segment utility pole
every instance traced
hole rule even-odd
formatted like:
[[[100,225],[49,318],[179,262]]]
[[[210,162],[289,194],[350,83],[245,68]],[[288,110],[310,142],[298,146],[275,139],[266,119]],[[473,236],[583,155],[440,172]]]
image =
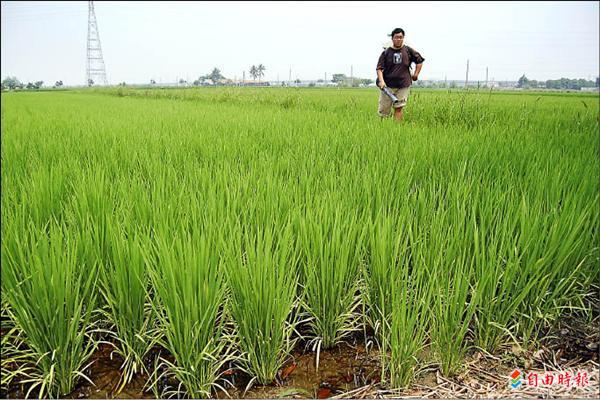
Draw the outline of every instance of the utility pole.
[[[292,79],[292,70],[290,65],[289,73],[289,77],[288,84],[291,83]]]
[[[243,74],[242,85],[246,84],[245,83],[245,71],[243,71]]]
[[[468,82],[469,66],[469,60],[467,60],[466,73],[465,88],[469,87],[468,86]]]
[[[485,86],[487,89],[488,85],[488,67],[486,67],[486,82]]]
[[[108,84],[101,46],[97,22],[94,8],[93,1],[88,1],[88,22],[87,45],[86,79],[86,86],[91,86],[91,82],[98,83],[108,86]]]
[[[351,87],[353,87],[353,67],[351,64]]]
[[[447,75],[445,75],[444,83],[444,87],[447,87]]]

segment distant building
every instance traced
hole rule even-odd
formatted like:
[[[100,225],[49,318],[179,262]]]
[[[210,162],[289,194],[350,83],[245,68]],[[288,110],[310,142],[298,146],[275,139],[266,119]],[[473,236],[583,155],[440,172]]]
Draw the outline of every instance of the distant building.
[[[269,81],[262,81],[261,79],[260,83],[258,80],[229,80],[228,84],[238,86],[273,86],[273,83]]]
[[[330,81],[325,81],[320,79],[318,80],[305,80],[298,82],[294,81],[290,82],[289,81],[271,82],[273,86],[304,87],[333,87],[337,86],[337,83]]]

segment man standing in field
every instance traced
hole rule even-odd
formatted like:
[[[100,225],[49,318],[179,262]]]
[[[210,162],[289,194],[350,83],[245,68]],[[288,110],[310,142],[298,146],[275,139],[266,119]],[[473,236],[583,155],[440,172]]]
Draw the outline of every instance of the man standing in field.
[[[400,28],[395,28],[390,35],[392,39],[392,46],[385,49],[379,58],[377,66],[377,86],[381,89],[388,87],[400,101],[394,105],[394,116],[396,121],[401,121],[403,117],[403,109],[406,105],[409,92],[412,81],[416,81],[421,70],[424,59],[418,52],[408,46],[404,45],[404,30]],[[392,101],[382,90],[379,98],[378,113],[381,118],[389,117],[392,105]],[[411,74],[411,65],[414,61],[416,68],[413,74]]]

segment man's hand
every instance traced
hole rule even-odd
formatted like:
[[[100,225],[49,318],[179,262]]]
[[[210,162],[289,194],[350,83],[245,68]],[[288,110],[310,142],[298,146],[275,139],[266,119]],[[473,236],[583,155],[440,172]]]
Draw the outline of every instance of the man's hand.
[[[412,79],[413,81],[417,81],[418,79],[418,74],[416,73],[412,75]]]
[[[382,79],[379,83],[379,87],[380,89],[384,89],[386,86],[386,84]]]

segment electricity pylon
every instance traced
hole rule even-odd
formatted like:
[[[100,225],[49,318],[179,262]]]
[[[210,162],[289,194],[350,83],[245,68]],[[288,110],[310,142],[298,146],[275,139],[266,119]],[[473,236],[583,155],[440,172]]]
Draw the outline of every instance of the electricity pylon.
[[[108,85],[106,74],[105,66],[103,58],[98,28],[96,17],[94,9],[93,1],[89,1],[88,14],[87,54],[86,73],[86,85],[89,86],[96,84]]]

